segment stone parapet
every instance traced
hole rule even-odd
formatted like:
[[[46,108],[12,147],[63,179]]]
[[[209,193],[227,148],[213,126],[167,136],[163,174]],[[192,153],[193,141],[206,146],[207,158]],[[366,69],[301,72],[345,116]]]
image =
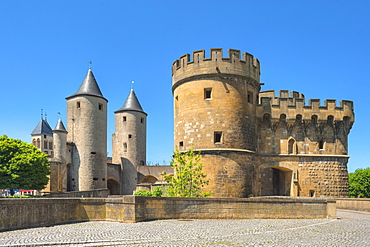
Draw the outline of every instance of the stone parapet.
[[[124,222],[133,222],[162,219],[239,219],[262,218],[278,219],[329,218],[336,217],[336,207],[335,200],[330,199],[279,197],[233,198],[183,198],[128,196],[111,198],[22,198],[0,199],[1,212],[0,217],[0,231],[4,231],[17,229],[87,221],[98,221],[102,220]]]

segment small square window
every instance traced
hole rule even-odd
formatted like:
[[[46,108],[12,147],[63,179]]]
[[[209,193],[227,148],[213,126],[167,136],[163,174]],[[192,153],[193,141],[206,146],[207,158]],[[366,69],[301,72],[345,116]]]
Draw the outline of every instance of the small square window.
[[[132,138],[132,135],[130,134],[129,133],[128,138]]]
[[[204,91],[204,98],[207,99],[211,99],[212,97],[212,88],[205,88]]]
[[[222,132],[214,132],[214,143],[222,143]]]
[[[182,141],[180,142],[179,143],[179,147],[183,147],[183,141]]]
[[[127,121],[127,120],[126,116],[123,116],[123,122]]]

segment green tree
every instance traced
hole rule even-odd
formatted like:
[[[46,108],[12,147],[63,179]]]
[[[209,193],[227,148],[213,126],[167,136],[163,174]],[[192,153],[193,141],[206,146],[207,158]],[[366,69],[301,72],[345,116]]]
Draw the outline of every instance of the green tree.
[[[204,186],[208,184],[209,180],[206,179],[206,174],[202,173],[203,166],[199,152],[194,151],[193,149],[189,149],[189,150],[185,152],[181,152],[177,150],[174,152],[172,160],[171,159],[170,164],[174,169],[174,175],[164,175],[164,178],[168,181],[169,185],[166,192],[167,192],[168,196],[177,197],[204,197],[210,195],[210,192],[204,192]]]
[[[32,145],[17,139],[12,139],[5,136],[0,136],[0,188],[15,189],[29,189],[42,190],[50,179],[46,176],[50,174],[50,166],[45,154]]]
[[[351,197],[355,197],[370,198],[370,168],[365,168],[367,169],[358,169],[353,173],[349,173],[349,178],[348,183],[349,181],[349,196]]]

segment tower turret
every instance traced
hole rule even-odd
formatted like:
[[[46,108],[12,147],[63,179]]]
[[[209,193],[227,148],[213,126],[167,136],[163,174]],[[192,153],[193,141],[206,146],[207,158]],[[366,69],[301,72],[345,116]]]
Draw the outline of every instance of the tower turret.
[[[106,188],[107,186],[106,176],[107,172],[106,168],[107,160],[107,100],[102,94],[91,69],[89,69],[86,76],[77,92],[67,98],[68,136],[68,141],[74,143],[73,156],[73,161],[74,171],[72,177],[73,181],[78,181],[75,190],[88,190]]]
[[[64,125],[61,119],[59,119],[57,124],[53,131],[54,147],[54,161],[58,162],[59,164],[58,169],[57,186],[57,190],[60,191],[67,191],[67,135],[68,133],[64,126]]]
[[[182,150],[192,147],[202,151],[204,168],[210,179],[209,188],[213,190],[213,196],[232,197],[244,197],[252,193],[252,182],[254,174],[254,159],[253,154],[256,150],[257,145],[256,126],[256,109],[257,99],[260,88],[260,68],[259,61],[250,54],[244,52],[241,59],[239,50],[229,49],[227,57],[223,57],[222,49],[211,49],[210,58],[206,58],[203,50],[193,52],[192,61],[189,54],[184,55],[174,62],[172,68],[172,90],[174,98],[174,136],[175,146]]]
[[[113,163],[122,164],[124,172],[123,177],[122,194],[132,194],[136,187],[137,182],[137,177],[131,175],[133,174],[137,174],[136,167],[140,165],[145,165],[146,161],[146,119],[147,115],[142,108],[133,89],[132,88],[123,106],[119,110],[115,111],[115,133],[113,136],[113,152],[112,159]]]
[[[31,134],[32,144],[38,148],[50,157],[53,157],[53,135],[52,130],[46,119],[41,119],[41,120],[35,128]]]

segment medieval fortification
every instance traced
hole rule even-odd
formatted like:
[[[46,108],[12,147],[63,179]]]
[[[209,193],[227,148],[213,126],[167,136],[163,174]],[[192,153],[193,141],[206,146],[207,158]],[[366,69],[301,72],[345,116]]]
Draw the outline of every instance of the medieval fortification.
[[[209,57],[201,50],[182,56],[172,64],[172,91],[174,99],[174,148],[185,150],[192,148],[201,151],[204,170],[210,180],[208,187],[211,191],[213,197],[240,197],[261,196],[348,197],[348,134],[354,122],[353,102],[344,100],[337,107],[336,100],[327,99],[322,106],[319,99],[309,99],[307,105],[303,94],[295,91],[261,91],[259,61],[250,54],[230,49],[226,56],[221,49],[211,49]],[[112,160],[107,159],[107,100],[103,95],[90,68],[78,91],[67,98],[67,130],[60,119],[53,131],[45,120],[41,120],[31,135],[33,144],[49,155],[52,172],[47,190],[54,192],[81,191],[109,188],[110,194],[131,194],[138,188],[146,188],[162,182],[162,172],[172,173],[172,168],[165,166],[146,166],[146,120],[147,114],[142,108],[133,90],[131,90],[123,107],[115,111],[115,133],[113,137]]]

